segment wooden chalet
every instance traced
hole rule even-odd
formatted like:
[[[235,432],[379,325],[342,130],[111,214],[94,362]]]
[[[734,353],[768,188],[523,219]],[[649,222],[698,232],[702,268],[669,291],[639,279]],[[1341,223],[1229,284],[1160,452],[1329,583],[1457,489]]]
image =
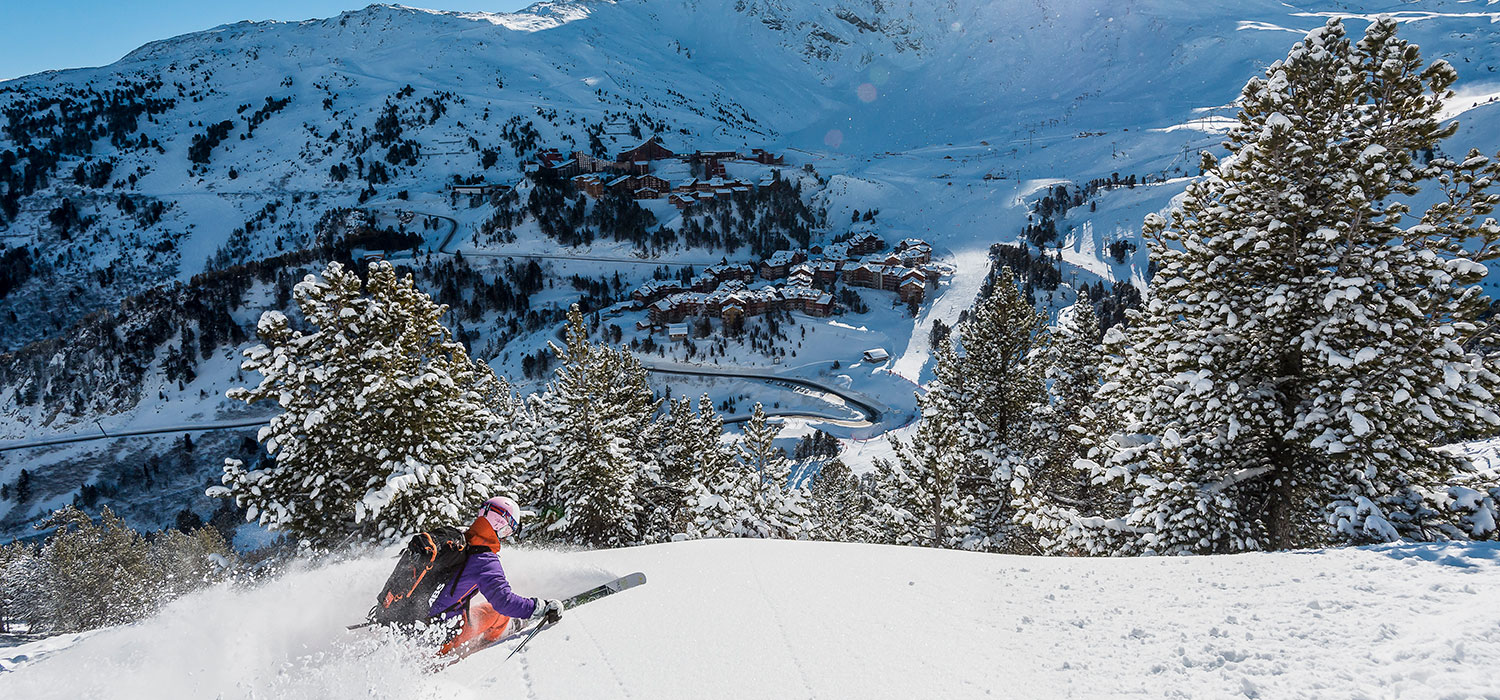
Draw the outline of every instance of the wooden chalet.
[[[602,197],[605,187],[605,176],[597,173],[590,173],[576,176],[571,180],[576,188],[588,196],[595,198]]]
[[[791,251],[785,250],[775,252],[770,258],[762,262],[759,271],[760,276],[767,280],[776,280],[787,276],[791,266],[804,262],[806,258],[806,251],[798,250]]]
[[[853,236],[847,243],[849,244],[848,251],[850,254],[855,256],[871,254],[878,251],[884,247],[884,242],[880,237],[873,233],[866,232]]]
[[[638,188],[649,188],[654,190],[659,193],[667,193],[671,191],[671,184],[666,180],[658,176],[650,174],[641,174],[635,176],[635,182]]]
[[[651,304],[665,297],[686,290],[680,282],[673,280],[653,280],[645,283],[632,292],[631,299],[637,303],[646,304]]]

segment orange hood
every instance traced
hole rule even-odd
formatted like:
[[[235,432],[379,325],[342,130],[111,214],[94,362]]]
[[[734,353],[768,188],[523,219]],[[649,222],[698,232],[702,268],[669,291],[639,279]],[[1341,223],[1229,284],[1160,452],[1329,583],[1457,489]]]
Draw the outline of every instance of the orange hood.
[[[498,536],[493,527],[485,517],[478,517],[466,532],[469,545],[484,547],[496,552],[500,550],[501,544]]]

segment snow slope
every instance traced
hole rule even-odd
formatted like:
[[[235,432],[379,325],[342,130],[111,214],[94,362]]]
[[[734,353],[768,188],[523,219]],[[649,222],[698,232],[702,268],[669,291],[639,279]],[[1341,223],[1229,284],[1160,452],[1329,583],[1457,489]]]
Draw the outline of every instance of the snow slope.
[[[1492,671],[1500,661],[1500,547],[1493,544],[1400,546],[1198,558],[1094,559],[1036,558],[833,543],[719,540],[595,552],[507,551],[504,556],[518,591],[547,596],[566,595],[618,574],[644,571],[648,585],[577,609],[508,663],[506,647],[484,651],[434,676],[414,670],[421,652],[378,636],[344,632],[342,624],[359,619],[391,560],[375,556],[290,573],[250,590],[219,589],[192,596],[140,624],[0,651],[0,663],[19,669],[0,675],[0,695],[12,698],[498,698],[901,698],[924,697],[1463,698],[1498,697]]]

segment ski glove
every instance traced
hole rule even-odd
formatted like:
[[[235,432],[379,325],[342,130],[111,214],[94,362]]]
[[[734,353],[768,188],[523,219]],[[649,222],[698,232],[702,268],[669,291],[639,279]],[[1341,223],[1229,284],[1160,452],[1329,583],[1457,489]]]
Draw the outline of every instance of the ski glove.
[[[534,622],[540,620],[550,623],[554,623],[561,619],[564,607],[562,601],[553,599],[549,600],[539,599],[534,599],[535,603],[534,611],[528,621]]]

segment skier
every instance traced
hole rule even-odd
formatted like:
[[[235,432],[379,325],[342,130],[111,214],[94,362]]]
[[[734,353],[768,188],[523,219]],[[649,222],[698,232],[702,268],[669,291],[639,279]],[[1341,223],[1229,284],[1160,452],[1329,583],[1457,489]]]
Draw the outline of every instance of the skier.
[[[487,500],[466,533],[470,556],[431,606],[430,615],[448,620],[461,619],[461,626],[439,651],[440,655],[454,654],[461,658],[529,625],[543,621],[550,623],[561,619],[564,604],[559,600],[522,597],[514,593],[506,578],[498,556],[501,539],[521,535],[521,508],[512,498],[501,496]]]

